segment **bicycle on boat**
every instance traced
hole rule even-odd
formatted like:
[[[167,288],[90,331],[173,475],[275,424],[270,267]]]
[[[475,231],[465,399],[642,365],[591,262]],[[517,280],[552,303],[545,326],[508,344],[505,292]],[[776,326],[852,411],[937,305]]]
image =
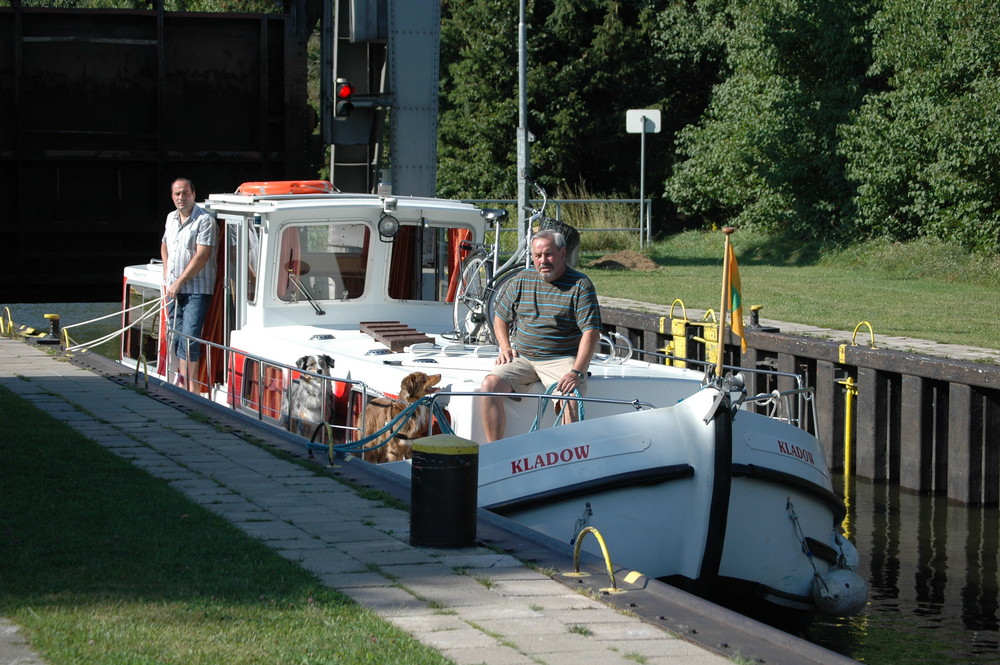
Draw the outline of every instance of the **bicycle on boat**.
[[[573,227],[545,215],[548,199],[544,188],[533,181],[532,185],[541,198],[541,207],[524,206],[526,216],[520,223],[517,247],[509,258],[501,264],[500,229],[507,216],[506,210],[484,209],[481,213],[494,233],[494,245],[466,241],[461,244],[461,250],[469,253],[463,261],[453,309],[453,321],[458,342],[475,344],[497,344],[492,324],[496,304],[507,282],[523,269],[530,265],[530,241],[537,225],[539,230],[550,229],[561,232],[566,239],[568,256],[572,254],[579,242],[579,232]]]

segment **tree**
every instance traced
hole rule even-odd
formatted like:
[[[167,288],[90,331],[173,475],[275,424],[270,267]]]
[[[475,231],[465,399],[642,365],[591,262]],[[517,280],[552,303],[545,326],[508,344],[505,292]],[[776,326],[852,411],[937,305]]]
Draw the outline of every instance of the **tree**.
[[[979,252],[1000,250],[1000,179],[997,174],[1000,161],[1000,8],[991,0],[927,0],[917,5],[907,0],[886,0],[872,23],[874,57],[870,80],[880,87],[868,96],[850,126],[843,128],[843,153],[847,159],[849,176],[857,185],[857,231],[867,235],[885,235],[902,240],[928,235],[959,242]]]
[[[638,190],[637,142],[625,132],[625,110],[636,107],[658,107],[662,92],[654,83],[659,75],[649,64],[650,31],[658,3],[639,0],[535,0],[528,3],[529,127],[536,140],[531,149],[534,175],[551,189],[561,184],[596,183],[591,189],[604,193]],[[444,0],[442,7],[442,85],[439,130],[439,192],[451,196],[513,196],[516,182],[517,68],[517,3],[507,0]]]
[[[731,0],[727,3],[702,1],[689,3],[689,12],[714,29],[710,38],[724,49],[723,73],[702,120],[681,130],[678,136],[678,160],[665,188],[681,214],[695,216],[707,222],[754,226],[771,230],[819,236],[838,232],[849,218],[852,188],[844,176],[844,158],[837,155],[838,129],[861,103],[861,85],[868,62],[865,26],[868,3],[863,0]]]

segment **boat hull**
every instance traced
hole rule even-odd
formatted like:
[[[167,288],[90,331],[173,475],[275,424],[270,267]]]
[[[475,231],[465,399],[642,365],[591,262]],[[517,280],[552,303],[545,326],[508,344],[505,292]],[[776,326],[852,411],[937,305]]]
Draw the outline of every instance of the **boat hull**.
[[[805,554],[804,542],[827,553],[842,546],[836,537],[844,506],[833,493],[822,465],[802,461],[822,459],[817,441],[803,430],[753,413],[739,412],[734,419],[728,409],[705,421],[715,407],[717,392],[708,388],[675,406],[570,425],[481,447],[479,505],[569,544],[589,525],[600,531],[614,564],[650,577],[666,579],[712,598],[749,594],[767,603],[810,616],[818,610],[812,598],[815,576],[834,568],[834,562]],[[582,549],[600,557],[602,551],[596,539],[585,539]],[[798,450],[798,457],[780,451]]]

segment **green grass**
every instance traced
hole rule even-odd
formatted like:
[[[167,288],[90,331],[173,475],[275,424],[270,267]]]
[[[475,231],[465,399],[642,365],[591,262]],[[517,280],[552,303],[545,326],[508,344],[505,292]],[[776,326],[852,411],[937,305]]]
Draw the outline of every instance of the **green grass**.
[[[19,626],[50,665],[168,663],[217,665],[231,663],[373,663],[434,664],[451,662],[339,593],[323,586],[313,574],[286,560],[178,492],[0,387],[0,427],[4,433],[0,487],[0,613]]]
[[[774,238],[750,232],[738,232],[730,236],[739,261],[745,311],[749,313],[749,305],[762,305],[761,318],[816,326],[850,332],[862,321],[868,321],[878,335],[903,336],[1000,350],[1000,258],[975,257],[954,246],[927,239],[904,244],[876,241],[849,247],[826,247],[801,243],[793,238]],[[646,252],[660,267],[648,272],[615,271],[586,268],[587,263],[601,255],[597,251],[586,254],[579,264],[592,279],[601,295],[626,298],[664,305],[664,315],[676,298],[692,309],[719,309],[722,272],[723,233],[688,231],[656,243]]]

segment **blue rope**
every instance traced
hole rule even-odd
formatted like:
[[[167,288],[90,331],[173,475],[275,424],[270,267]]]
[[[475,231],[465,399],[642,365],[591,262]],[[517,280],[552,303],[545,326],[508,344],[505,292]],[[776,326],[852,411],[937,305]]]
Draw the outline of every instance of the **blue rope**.
[[[432,400],[431,396],[426,396],[409,405],[395,417],[380,429],[356,441],[332,446],[333,450],[339,452],[347,452],[374,451],[386,445],[404,427],[406,422],[419,407],[426,404]],[[433,401],[432,411],[443,433],[450,434],[455,433],[446,419],[443,409],[437,401]],[[382,436],[388,432],[390,435],[383,443],[365,449],[366,444]]]
[[[546,410],[549,402],[553,400],[540,400],[541,404],[530,428],[529,432],[537,431],[540,425],[540,421]],[[583,401],[577,401],[578,418],[579,422],[585,419]],[[543,394],[548,395],[552,394],[558,384],[553,382]],[[561,424],[561,413],[557,413],[554,421],[553,426],[557,426]],[[572,396],[581,397],[579,390],[574,388],[571,394]],[[569,406],[564,406],[564,408],[572,408]]]

